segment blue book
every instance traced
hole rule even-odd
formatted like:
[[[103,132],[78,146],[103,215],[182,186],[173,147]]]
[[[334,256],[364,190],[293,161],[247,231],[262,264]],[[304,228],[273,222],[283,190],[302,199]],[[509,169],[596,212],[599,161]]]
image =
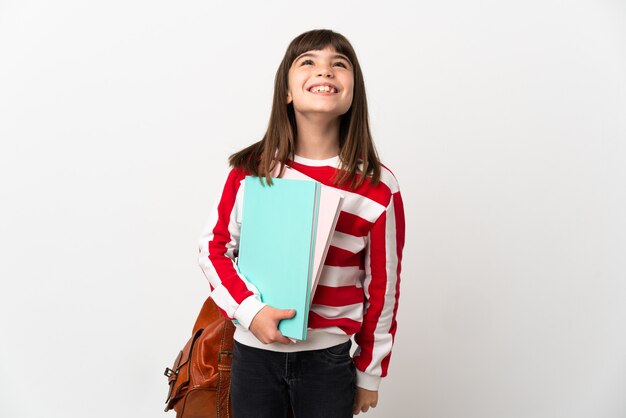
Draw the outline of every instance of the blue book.
[[[260,292],[262,301],[278,309],[295,309],[296,313],[294,317],[280,321],[278,329],[287,337],[299,340],[306,340],[307,331],[318,214],[321,187],[321,183],[316,181],[272,178],[272,186],[268,185],[264,177],[246,176],[244,184],[244,192],[238,258],[238,269]]]

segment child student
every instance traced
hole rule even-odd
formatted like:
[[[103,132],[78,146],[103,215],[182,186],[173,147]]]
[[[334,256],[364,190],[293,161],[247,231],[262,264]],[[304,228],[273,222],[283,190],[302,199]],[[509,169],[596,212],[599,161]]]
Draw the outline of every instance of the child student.
[[[235,418],[280,418],[289,416],[291,407],[296,418],[336,418],[350,417],[377,405],[380,380],[386,376],[396,329],[402,254],[405,238],[404,210],[398,183],[392,172],[379,161],[369,129],[364,79],[353,47],[344,36],[331,30],[311,30],[296,37],[289,45],[276,73],[273,102],[268,128],[262,139],[229,157],[230,170],[220,195],[214,205],[199,244],[199,263],[210,284],[212,297],[226,318],[237,320],[231,374],[231,400]],[[276,329],[280,320],[294,317],[294,309],[277,309],[261,302],[258,290],[239,272],[235,260],[238,250],[245,175],[264,176],[271,185],[271,174],[279,161],[338,191],[345,197],[311,307],[306,340],[293,343]],[[353,359],[350,353],[352,335],[357,346]]]

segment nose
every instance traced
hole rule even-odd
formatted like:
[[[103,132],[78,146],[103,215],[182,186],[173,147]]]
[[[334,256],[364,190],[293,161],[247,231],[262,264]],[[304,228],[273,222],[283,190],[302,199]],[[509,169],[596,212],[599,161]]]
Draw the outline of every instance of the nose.
[[[332,70],[330,66],[326,65],[323,66],[322,65],[318,71],[318,76],[332,77],[334,76]]]

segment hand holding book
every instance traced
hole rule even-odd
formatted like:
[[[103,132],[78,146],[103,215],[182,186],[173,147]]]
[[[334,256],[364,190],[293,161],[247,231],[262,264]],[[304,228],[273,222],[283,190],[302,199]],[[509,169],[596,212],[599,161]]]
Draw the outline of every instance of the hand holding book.
[[[249,328],[251,332],[255,335],[257,339],[265,344],[276,342],[288,345],[288,344],[292,343],[292,340],[284,336],[278,329],[279,320],[292,318],[295,314],[295,310],[291,309],[277,309],[271,306],[267,305],[259,311],[252,321]]]

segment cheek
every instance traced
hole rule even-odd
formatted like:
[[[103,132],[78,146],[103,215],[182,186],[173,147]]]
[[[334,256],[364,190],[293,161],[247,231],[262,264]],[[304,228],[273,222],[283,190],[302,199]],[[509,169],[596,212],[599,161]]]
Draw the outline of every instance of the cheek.
[[[297,86],[297,77],[293,74],[289,74],[287,80],[287,87],[289,91],[293,91]]]
[[[293,89],[302,89],[303,86],[306,79],[307,78],[300,74],[293,74],[288,80],[289,87]]]
[[[347,96],[349,98],[350,102],[352,102],[354,95],[354,87],[350,85]]]
[[[344,81],[344,86],[346,87],[348,94],[351,97],[353,97],[354,91],[354,80],[352,79],[350,79],[345,82]]]

